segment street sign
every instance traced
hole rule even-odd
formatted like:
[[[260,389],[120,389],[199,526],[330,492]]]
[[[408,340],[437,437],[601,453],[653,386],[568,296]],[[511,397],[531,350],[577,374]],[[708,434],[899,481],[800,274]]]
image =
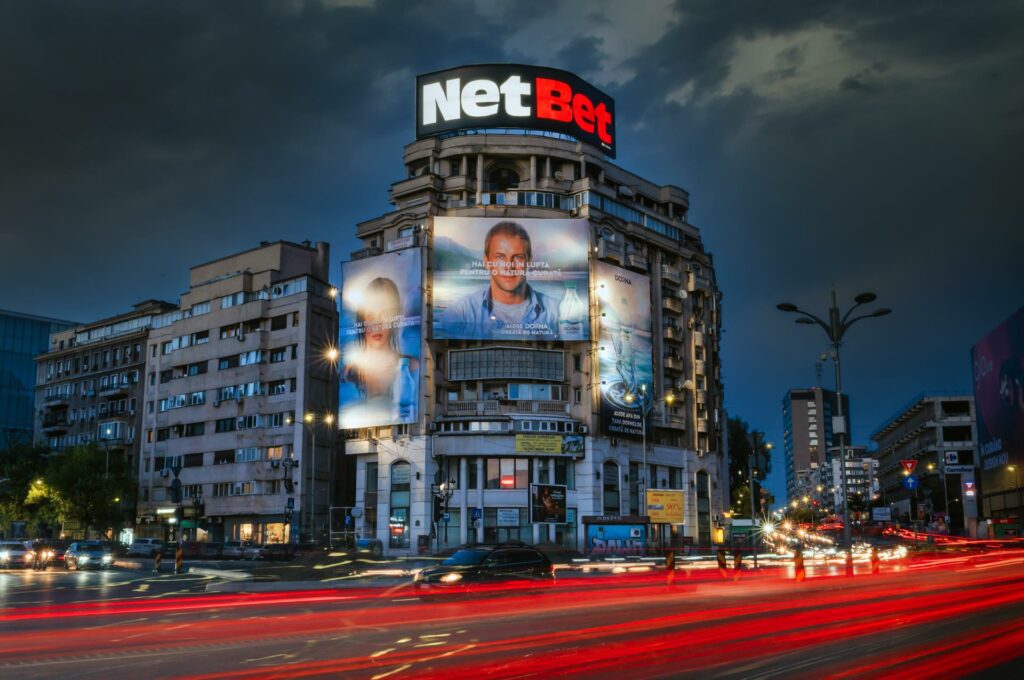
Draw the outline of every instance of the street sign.
[[[970,474],[974,472],[974,465],[945,465],[945,474]]]
[[[917,460],[912,459],[908,460],[902,460],[899,462],[908,475],[912,475],[915,469],[917,464]]]
[[[449,523],[450,521],[450,516],[451,518],[450,512],[443,512],[441,515],[441,522],[444,523]]]
[[[911,475],[904,478],[903,482],[903,486],[908,490],[912,490],[916,489],[919,485],[919,481],[917,477]]]
[[[472,519],[477,520],[482,519],[482,509],[478,507],[474,507],[472,510]]]
[[[288,497],[286,507],[289,509],[294,509],[295,507],[295,501],[294,497]]]

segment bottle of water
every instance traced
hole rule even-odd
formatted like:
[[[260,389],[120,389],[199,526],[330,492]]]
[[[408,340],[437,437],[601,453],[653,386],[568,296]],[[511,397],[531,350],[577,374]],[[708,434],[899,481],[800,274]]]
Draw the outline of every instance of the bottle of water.
[[[394,396],[396,408],[396,418],[398,422],[405,423],[414,422],[416,418],[417,398],[417,383],[410,371],[410,361],[408,357],[401,357],[399,361],[397,374],[391,391]]]
[[[584,340],[584,319],[587,309],[578,296],[576,289],[576,283],[571,281],[565,283],[565,293],[558,307],[559,320],[558,325],[558,340]]]

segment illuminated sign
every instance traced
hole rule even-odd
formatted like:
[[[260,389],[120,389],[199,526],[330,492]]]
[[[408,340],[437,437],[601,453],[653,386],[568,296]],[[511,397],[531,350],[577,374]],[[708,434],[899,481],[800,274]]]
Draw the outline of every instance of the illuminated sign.
[[[681,490],[647,490],[646,495],[647,514],[651,523],[660,524],[684,524],[684,503],[685,493]]]
[[[515,453],[559,454],[584,455],[584,439],[582,435],[534,434],[515,434]]]
[[[507,64],[490,64],[460,67],[417,76],[416,132],[418,139],[463,129],[496,128],[518,128],[543,130],[565,134],[603,149],[608,156],[615,158],[615,116],[613,99],[573,74],[553,68]]]

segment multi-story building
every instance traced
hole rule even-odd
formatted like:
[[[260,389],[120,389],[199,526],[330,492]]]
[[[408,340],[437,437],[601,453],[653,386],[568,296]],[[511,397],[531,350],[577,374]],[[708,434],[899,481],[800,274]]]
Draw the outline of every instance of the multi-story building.
[[[49,350],[36,358],[37,369],[35,440],[55,451],[93,442],[107,450],[108,455],[127,456],[128,468],[133,470],[138,461],[142,392],[142,376],[145,371],[145,353],[146,341],[153,318],[174,307],[169,303],[150,299],[135,305],[130,312],[52,333],[49,343]]]
[[[29,444],[33,439],[35,415],[36,356],[50,350],[50,335],[73,325],[71,322],[0,310],[0,450],[15,444]]]
[[[147,345],[142,416],[142,463],[139,469],[139,535],[167,536],[178,522],[187,537],[278,542],[320,537],[326,530],[336,458],[333,420],[337,405],[336,349],[337,327],[336,292],[329,283],[329,246],[278,241],[190,268],[189,288],[175,309],[153,319]]]
[[[893,516],[917,521],[931,519],[934,514],[943,513],[950,517],[950,529],[954,531],[969,529],[977,517],[975,474],[977,459],[977,437],[973,396],[952,392],[919,394],[884,423],[870,436],[876,447],[870,454],[879,461],[878,474],[883,503],[893,508]],[[913,461],[913,473],[909,476],[903,461]]]
[[[851,507],[865,511],[877,497],[880,492],[878,477],[878,460],[869,456],[865,446],[848,446],[846,450],[846,495],[850,500]],[[822,477],[822,485],[827,495],[827,501],[831,507],[838,509],[842,507],[844,496],[840,463],[839,447],[829,448],[829,463],[824,467],[825,473]]]
[[[830,447],[838,445],[838,438],[833,435],[833,415],[838,414],[836,393],[819,387],[800,389],[790,389],[782,399],[784,434],[784,448],[787,495],[791,500],[801,495],[799,479],[809,477],[812,466],[822,468],[831,465],[826,452]],[[849,433],[849,397],[843,394],[843,411]]]
[[[722,308],[712,258],[702,245],[700,231],[688,221],[689,194],[678,186],[656,184],[610,162],[604,151],[581,135],[546,134],[527,129],[537,123],[520,121],[515,130],[425,134],[404,148],[406,178],[391,185],[392,212],[357,225],[362,247],[345,266],[342,314],[342,426],[347,434],[346,455],[356,457],[355,516],[361,533],[381,539],[391,554],[483,541],[551,542],[585,551],[646,549],[644,543],[709,545],[728,497],[728,468],[721,453],[723,422],[719,344]],[[533,67],[499,66],[449,71],[448,85],[480,68],[530,74]],[[679,498],[678,515],[653,517],[654,499]],[[537,510],[538,496],[554,492],[551,516]],[[376,308],[403,309],[378,320],[366,303],[373,299]],[[463,118],[463,126],[487,128],[486,122]]]

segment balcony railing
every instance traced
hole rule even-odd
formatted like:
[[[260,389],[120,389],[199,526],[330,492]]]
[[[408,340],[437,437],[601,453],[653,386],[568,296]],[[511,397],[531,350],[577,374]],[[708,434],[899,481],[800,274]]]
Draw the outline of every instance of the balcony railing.
[[[667,340],[680,342],[683,338],[683,333],[680,327],[674,325],[670,325],[663,328],[663,337]]]
[[[662,308],[676,314],[682,314],[683,310],[683,306],[682,301],[674,297],[662,297]]]
[[[450,416],[498,415],[517,414],[533,414],[564,415],[569,413],[569,404],[563,401],[523,400],[504,402],[496,400],[461,400],[448,402],[445,413]]]
[[[625,264],[627,268],[633,269],[639,271],[646,272],[648,269],[648,265],[646,257],[642,254],[638,253],[630,253],[626,255]]]
[[[679,270],[673,267],[662,266],[661,271],[661,276],[664,281],[678,285],[681,285],[681,274]]]
[[[705,375],[706,373],[705,364],[704,360],[695,360],[694,363],[695,375]]]
[[[663,360],[663,365],[666,371],[676,372],[677,373],[682,372],[683,368],[683,360],[679,357],[665,356]]]

